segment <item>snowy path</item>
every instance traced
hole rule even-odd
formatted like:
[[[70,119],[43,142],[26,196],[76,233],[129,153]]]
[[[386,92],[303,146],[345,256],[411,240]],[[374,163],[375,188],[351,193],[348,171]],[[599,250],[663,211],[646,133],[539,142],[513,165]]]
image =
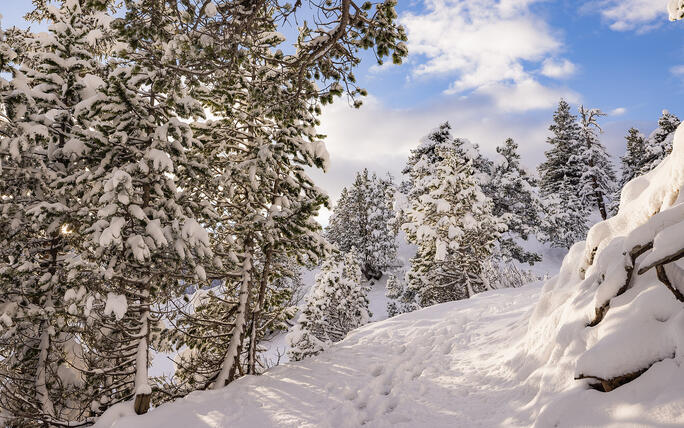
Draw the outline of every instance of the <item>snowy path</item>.
[[[508,361],[515,361],[516,344],[527,330],[526,314],[536,301],[540,287],[532,286],[514,290],[502,290],[478,296],[471,300],[447,304],[362,327],[328,352],[306,361],[276,367],[262,376],[244,378],[224,390],[195,393],[178,402],[155,409],[146,416],[120,419],[114,427],[258,427],[281,426],[304,427],[394,427],[398,426],[461,427],[528,426],[533,423],[531,412],[524,409],[536,393],[518,379]]]

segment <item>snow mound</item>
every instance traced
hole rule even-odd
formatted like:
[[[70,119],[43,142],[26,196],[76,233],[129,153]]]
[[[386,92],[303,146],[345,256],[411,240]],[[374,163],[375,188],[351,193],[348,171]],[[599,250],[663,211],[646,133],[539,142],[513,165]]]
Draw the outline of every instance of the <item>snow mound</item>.
[[[677,130],[672,154],[650,173],[634,179],[624,187],[619,212],[616,216],[595,225],[589,232],[586,242],[575,244],[566,258],[560,273],[545,284],[535,311],[530,318],[525,360],[545,361],[536,369],[531,361],[527,363],[530,375],[526,381],[538,384],[539,397],[551,397],[541,410],[535,426],[573,426],[568,420],[583,426],[597,426],[601,420],[619,426],[675,426],[684,423],[684,334],[684,263],[679,259],[684,253],[684,197],[681,191],[684,186],[684,126]]]

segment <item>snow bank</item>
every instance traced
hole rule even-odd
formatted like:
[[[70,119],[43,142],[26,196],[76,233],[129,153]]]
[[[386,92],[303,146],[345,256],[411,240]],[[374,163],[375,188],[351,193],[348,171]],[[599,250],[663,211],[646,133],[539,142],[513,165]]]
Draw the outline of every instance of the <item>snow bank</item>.
[[[566,258],[560,274],[545,285],[534,313],[530,319],[524,354],[526,360],[544,362],[540,365],[529,361],[527,382],[539,389],[537,402],[543,402],[535,425],[540,427],[555,426],[676,426],[684,423],[684,369],[680,366],[684,359],[684,302],[681,292],[684,288],[684,264],[674,260],[684,244],[684,197],[681,192],[684,185],[684,126],[677,130],[672,154],[651,172],[628,183],[623,190],[619,214],[596,225],[589,232],[586,243],[577,243]],[[656,273],[658,263],[662,272]]]

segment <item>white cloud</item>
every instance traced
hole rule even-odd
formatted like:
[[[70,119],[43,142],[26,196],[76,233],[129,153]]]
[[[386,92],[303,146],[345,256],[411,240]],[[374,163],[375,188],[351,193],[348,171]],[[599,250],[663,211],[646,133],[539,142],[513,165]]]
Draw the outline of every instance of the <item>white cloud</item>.
[[[627,110],[623,107],[618,107],[609,112],[609,115],[612,116],[619,116],[625,114]]]
[[[388,171],[398,179],[411,149],[417,146],[420,139],[444,121],[449,121],[452,126],[454,135],[478,143],[486,154],[493,155],[496,147],[508,137],[514,138],[519,144],[524,163],[532,169],[542,160],[553,109],[561,94],[556,94],[543,103],[550,108],[540,111],[524,112],[519,108],[511,108],[512,113],[497,106],[498,102],[505,104],[503,96],[494,100],[484,93],[474,93],[466,97],[441,97],[431,105],[406,109],[395,109],[385,105],[375,98],[368,96],[361,109],[354,109],[341,101],[325,108],[321,121],[320,132],[328,136],[326,144],[331,160],[329,172],[325,174],[318,171],[312,172],[312,176],[317,184],[328,192],[334,201],[338,198],[342,188],[351,183],[355,172],[364,168],[381,173]],[[525,98],[517,89],[506,89],[501,93],[514,98]]]
[[[546,87],[533,79],[529,78],[513,84],[503,83],[496,83],[484,86],[478,89],[478,93],[488,94],[494,101],[496,108],[503,112],[522,112],[530,110],[545,109],[552,107],[557,104],[561,97],[572,103],[579,102],[579,95],[568,89]]]
[[[668,0],[603,0],[601,1],[592,1],[587,4],[589,8],[598,10],[603,18],[609,23],[611,29],[618,31],[624,31],[635,30],[639,32],[647,31],[662,24],[667,22],[667,8]]]
[[[672,74],[676,76],[684,76],[684,65],[678,65],[670,68],[671,75]]]
[[[543,62],[543,66],[541,72],[545,76],[558,79],[565,78],[569,77],[574,74],[576,70],[576,66],[570,61],[566,59],[561,60],[557,60],[549,58]]]
[[[545,64],[543,74],[554,78],[565,77],[574,71],[574,65],[566,59],[556,59],[563,46],[556,33],[542,17],[532,12],[531,5],[542,0],[505,0],[493,1],[471,0],[425,0],[425,11],[421,13],[407,13],[400,19],[408,31],[410,52],[415,63],[413,73],[416,77],[432,75],[455,75],[455,79],[444,93],[453,94],[476,91],[494,96],[498,104],[504,103],[510,111],[511,103],[504,102],[499,95],[500,90],[511,92],[519,91],[529,95],[533,91],[536,98],[524,101],[512,110],[541,108],[548,107],[548,103],[539,101],[538,96],[545,92],[544,98],[557,90],[545,87],[535,80],[534,73],[526,69],[526,65]]]

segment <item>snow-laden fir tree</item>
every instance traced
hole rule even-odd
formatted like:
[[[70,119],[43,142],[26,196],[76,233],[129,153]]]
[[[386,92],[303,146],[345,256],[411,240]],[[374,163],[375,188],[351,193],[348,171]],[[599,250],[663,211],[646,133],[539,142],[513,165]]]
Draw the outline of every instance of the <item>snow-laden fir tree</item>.
[[[494,161],[489,181],[483,187],[485,194],[491,197],[493,204],[492,213],[499,218],[506,225],[507,230],[501,234],[498,251],[505,262],[514,259],[520,262],[533,264],[541,260],[541,256],[533,252],[527,251],[519,243],[537,234],[540,225],[542,206],[538,196],[537,185],[537,180],[526,171],[520,163],[520,156],[518,152],[518,145],[509,137],[502,145],[496,148],[499,157]]]
[[[407,287],[403,280],[395,274],[390,274],[387,279],[385,295],[388,300],[386,305],[388,316],[392,317],[399,314],[411,312],[421,308],[416,301],[416,290]]]
[[[90,103],[102,81],[97,76],[101,68],[94,54],[105,32],[101,31],[102,15],[85,1],[72,0],[49,6],[43,2],[36,2],[38,12],[48,23],[48,32],[38,35],[13,31],[11,35],[12,47],[21,48],[20,52],[0,48],[3,66],[7,68],[9,59],[15,64],[10,82],[0,79],[0,99],[3,128],[0,138],[0,277],[0,318],[3,324],[0,340],[0,407],[9,413],[10,423],[25,426],[89,423],[97,412],[90,404],[98,389],[81,370],[86,369],[82,333],[85,327],[76,313],[75,303],[86,295],[84,285],[92,282],[91,269],[81,257],[84,239],[76,230],[88,218],[79,193],[90,186],[75,179],[88,165],[83,158],[90,132],[86,106]]]
[[[554,134],[547,139],[547,143],[552,144],[552,148],[545,152],[546,159],[538,168],[540,179],[539,185],[545,212],[540,235],[543,241],[548,242],[554,246],[567,248],[575,242],[584,238],[588,229],[586,223],[589,213],[589,209],[580,199],[582,185],[583,165],[582,153],[585,147],[580,141],[580,130],[576,116],[571,114],[569,105],[565,100],[561,100],[558,107],[553,116],[553,123],[548,129]]]
[[[584,147],[579,141],[580,128],[577,122],[577,117],[570,112],[570,105],[562,98],[553,116],[553,122],[548,129],[553,133],[547,139],[547,143],[553,147],[545,152],[546,160],[538,166],[540,178],[540,190],[543,197],[563,192],[573,191],[576,196],[580,194],[582,172],[581,155]]]
[[[343,189],[339,202],[335,207],[325,234],[327,239],[342,251],[348,251],[354,246],[358,251],[364,276],[368,279],[380,279],[384,271],[395,263],[397,244],[396,240],[397,230],[395,224],[395,215],[393,209],[394,187],[390,176],[386,179],[378,178],[376,174],[370,174],[365,168],[364,171],[357,173],[354,183],[351,187]]]
[[[630,128],[626,137],[626,152],[621,158],[621,175],[611,202],[610,209],[612,214],[617,213],[620,201],[620,194],[623,186],[637,176],[642,168],[646,157],[645,152],[645,137],[635,128]]]
[[[398,301],[403,294],[403,288],[397,277],[393,274],[389,274],[387,278],[386,285],[385,295],[388,299],[387,306],[387,311],[389,318],[401,313]]]
[[[325,260],[318,275],[314,285],[307,298],[306,305],[295,327],[287,337],[290,348],[288,352],[290,359],[296,361],[317,354],[333,343],[340,341],[352,330],[367,323],[371,315],[368,308],[368,286],[363,281],[357,253],[353,250],[341,256],[335,256]]]
[[[391,54],[397,63],[405,53],[403,29],[395,24],[394,1],[378,5],[372,12],[365,8],[352,10],[352,5],[344,3],[325,8],[326,20],[313,19],[317,27],[301,26],[295,55],[287,56],[277,48],[285,39],[276,30],[287,23],[279,22],[280,17],[295,17],[299,6],[291,7],[274,2],[246,4],[220,1],[197,42],[197,51],[206,53],[199,63],[204,70],[192,76],[199,81],[207,80],[211,90],[197,95],[216,119],[192,126],[202,145],[197,150],[209,159],[209,174],[193,182],[196,195],[209,195],[205,214],[215,226],[212,230],[214,253],[223,257],[223,265],[214,272],[235,290],[222,301],[226,311],[235,311],[235,321],[220,366],[214,367],[213,388],[219,388],[244,373],[255,373],[259,364],[258,348],[259,330],[267,320],[267,285],[280,275],[282,268],[276,261],[286,256],[295,257],[299,263],[315,263],[325,249],[315,217],[319,207],[326,203],[326,197],[313,183],[304,169],[309,167],[326,168],[327,152],[315,128],[323,104],[346,91],[353,96],[366,93],[355,85],[352,69],[358,62],[358,50],[375,46],[380,59]]]
[[[448,122],[444,122],[436,129],[422,139],[420,145],[416,148],[411,150],[407,163],[402,172],[407,177],[407,181],[401,184],[402,192],[407,195],[417,190],[412,173],[413,169],[419,170],[440,161],[440,157],[436,152],[436,147],[443,144],[450,144],[454,146],[462,156],[472,161],[472,167],[476,180],[483,185],[487,183],[494,167],[492,162],[486,158],[480,153],[478,145],[470,142],[464,139],[454,138],[451,133],[451,126]],[[421,166],[415,165],[419,162],[425,164]]]
[[[540,237],[542,241],[551,243],[554,247],[569,249],[574,243],[585,239],[588,231],[586,219],[588,215],[588,211],[586,206],[573,191],[574,186],[571,185],[569,180],[561,182],[558,193],[549,195],[544,202],[545,215],[542,220]]]
[[[179,280],[202,281],[206,279],[206,268],[213,264],[208,232],[200,223],[198,215],[202,207],[193,197],[189,171],[202,170],[204,162],[191,148],[198,143],[188,122],[204,116],[202,105],[190,95],[190,81],[164,65],[176,61],[165,57],[165,46],[183,35],[175,26],[175,12],[167,3],[143,3],[127,3],[126,18],[114,22],[120,44],[110,59],[109,70],[100,99],[91,106],[91,125],[94,130],[89,155],[91,165],[76,179],[93,183],[80,197],[90,213],[89,220],[80,226],[92,242],[86,257],[98,265],[103,288],[99,293],[105,300],[92,317],[97,328],[91,344],[105,357],[97,371],[102,383],[102,402],[106,405],[135,398],[135,412],[144,413],[148,410],[152,386],[147,375],[152,345],[159,333],[160,305],[181,293],[186,288]],[[156,26],[147,25],[150,19],[157,19]],[[126,311],[107,311],[124,306]]]
[[[608,213],[607,206],[614,191],[615,181],[615,174],[611,160],[604,146],[600,142],[598,135],[602,131],[598,123],[598,118],[606,115],[598,109],[587,109],[582,104],[579,108],[580,122],[579,140],[583,148],[581,155],[582,174],[580,184],[580,198],[582,203],[590,207],[597,208],[603,220],[607,219]]]
[[[639,175],[647,173],[657,166],[672,150],[674,134],[680,123],[679,118],[666,110],[663,110],[662,114],[658,121],[658,127],[650,134],[645,143],[644,156],[641,167],[639,171]]]
[[[409,200],[410,205],[402,228],[406,233],[409,241],[417,246],[417,253],[411,260],[411,268],[407,275],[407,287],[416,293],[418,302],[423,307],[454,300],[465,299],[488,288],[482,274],[483,263],[491,256],[500,232],[506,228],[492,213],[493,203],[482,191],[473,167],[473,159],[466,156],[472,151],[467,142],[456,141],[446,138],[441,141],[433,137],[434,133],[412,154],[409,173],[412,185]],[[424,150],[427,144],[432,150]]]

